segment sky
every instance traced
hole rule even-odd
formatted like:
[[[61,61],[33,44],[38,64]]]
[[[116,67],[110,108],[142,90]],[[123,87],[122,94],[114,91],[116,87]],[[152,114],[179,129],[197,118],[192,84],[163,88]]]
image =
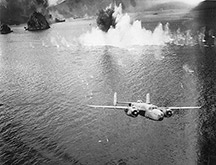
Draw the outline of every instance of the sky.
[[[201,2],[205,0],[179,0],[179,1],[187,3],[187,4],[196,5]],[[49,0],[49,4],[52,5],[58,4],[56,3],[59,2],[59,3],[65,0]],[[0,2],[4,2],[6,0],[0,0]],[[169,0],[172,1],[174,0]]]
[[[196,5],[205,0],[179,0],[180,2],[184,2],[191,5]],[[52,5],[54,5],[58,3],[56,2],[61,2],[65,0],[49,0],[49,4]],[[170,0],[172,1],[174,0]]]
[[[179,0],[179,1],[192,5],[197,5],[201,2],[205,0]]]

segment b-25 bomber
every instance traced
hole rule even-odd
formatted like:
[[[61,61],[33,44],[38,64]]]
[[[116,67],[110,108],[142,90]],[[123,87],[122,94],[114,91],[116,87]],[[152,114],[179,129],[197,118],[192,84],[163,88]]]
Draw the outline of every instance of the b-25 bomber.
[[[151,104],[150,99],[150,95],[148,92],[146,95],[146,102],[144,102],[141,100],[137,100],[137,102],[121,102],[117,101],[117,94],[115,91],[114,95],[114,99],[113,106],[99,105],[87,105],[90,107],[98,108],[111,109],[120,110],[124,110],[126,114],[127,115],[134,118],[139,116],[137,115],[139,115],[151,120],[157,121],[161,121],[165,118],[168,118],[172,116],[173,114],[173,110],[190,109],[197,109],[201,108],[200,106],[182,107],[159,107],[155,105]]]

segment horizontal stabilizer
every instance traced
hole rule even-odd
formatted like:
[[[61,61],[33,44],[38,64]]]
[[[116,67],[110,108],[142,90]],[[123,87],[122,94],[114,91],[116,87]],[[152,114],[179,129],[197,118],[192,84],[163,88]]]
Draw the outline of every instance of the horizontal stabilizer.
[[[131,104],[133,102],[118,102],[118,104]]]

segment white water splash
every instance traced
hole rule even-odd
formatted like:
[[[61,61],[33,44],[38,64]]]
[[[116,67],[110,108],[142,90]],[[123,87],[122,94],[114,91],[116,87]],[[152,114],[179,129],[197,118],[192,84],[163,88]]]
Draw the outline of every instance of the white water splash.
[[[184,68],[185,72],[190,73],[194,73],[194,70],[191,69],[188,64],[184,64],[186,65],[183,65],[183,70]]]
[[[50,37],[50,41],[48,42],[50,42],[52,46],[56,47],[58,51],[59,50],[60,51],[73,49],[74,43],[71,41],[67,39],[65,39],[67,38],[58,33],[56,33],[56,34]]]
[[[190,30],[186,30],[185,32],[181,32],[180,29],[176,29],[178,30],[174,33],[172,35],[173,42],[172,43],[176,45],[183,46],[187,45],[191,46],[195,46],[193,45],[197,44],[196,38],[192,37],[192,34]]]
[[[169,43],[176,45],[183,46],[187,45],[192,46],[196,44],[196,39],[193,38],[190,29],[182,33],[179,28],[176,32],[171,32],[169,28],[169,23],[162,25],[160,22],[158,25],[153,31],[145,29],[141,24],[141,21],[137,20],[132,22],[130,17],[127,13],[123,15],[122,11],[121,4],[119,7],[115,7],[115,11],[113,15],[116,19],[117,24],[115,28],[110,28],[108,32],[101,31],[98,27],[94,27],[89,31],[83,34],[79,37],[79,41],[82,45],[89,46],[103,46],[107,45],[124,48],[128,48],[133,46],[154,45],[165,45]]]
[[[91,30],[82,35],[81,35],[79,39],[82,44],[88,46],[100,46],[107,45],[119,47],[123,47],[124,48],[136,45],[142,46],[143,45],[163,45],[172,41],[171,37],[170,37],[168,24],[166,24],[163,28],[163,26],[160,22],[153,32],[142,27],[141,23],[142,22],[137,20],[132,23],[131,22],[130,16],[127,14],[122,14],[121,6],[117,7],[115,7],[115,11],[114,15],[117,23],[115,28],[110,28],[108,32],[107,33],[102,31],[98,28],[93,27]]]

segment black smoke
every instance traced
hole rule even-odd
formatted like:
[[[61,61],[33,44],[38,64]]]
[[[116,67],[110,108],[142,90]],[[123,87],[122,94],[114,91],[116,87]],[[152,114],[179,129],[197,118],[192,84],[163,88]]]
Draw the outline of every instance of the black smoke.
[[[100,10],[98,14],[98,16],[96,20],[97,25],[102,31],[107,32],[110,28],[111,27],[115,28],[115,24],[116,26],[115,18],[111,15],[114,13],[114,9],[110,8],[109,8],[105,10]]]

